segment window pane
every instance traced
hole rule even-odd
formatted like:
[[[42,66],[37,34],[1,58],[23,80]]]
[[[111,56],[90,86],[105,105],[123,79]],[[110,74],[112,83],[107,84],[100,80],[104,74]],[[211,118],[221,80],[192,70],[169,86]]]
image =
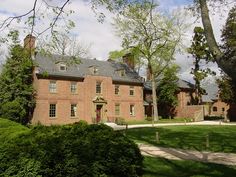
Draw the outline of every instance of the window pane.
[[[77,114],[77,105],[75,104],[71,104],[71,117],[75,117]]]
[[[134,96],[134,86],[130,86],[129,94],[130,96]]]
[[[120,104],[115,104],[115,115],[120,115]]]
[[[96,93],[101,93],[101,82],[96,82]]]
[[[75,82],[71,82],[71,93],[77,93],[77,83]]]
[[[130,115],[134,116],[134,105],[130,105]]]
[[[119,85],[115,85],[115,94],[118,95],[119,93]]]
[[[56,104],[50,104],[49,111],[49,117],[56,117]]]
[[[49,92],[51,93],[55,93],[56,91],[56,81],[50,81],[49,86]]]

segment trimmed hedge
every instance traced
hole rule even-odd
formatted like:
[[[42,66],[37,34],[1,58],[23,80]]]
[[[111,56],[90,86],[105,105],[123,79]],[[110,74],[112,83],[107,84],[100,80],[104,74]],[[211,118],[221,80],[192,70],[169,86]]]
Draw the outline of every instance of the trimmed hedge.
[[[113,131],[114,130],[105,125],[88,125],[82,122],[73,125],[61,126],[53,126],[49,127],[43,126],[38,126],[34,128],[28,133],[20,136],[0,147],[0,176],[22,176],[33,177],[37,176],[54,177],[76,177],[111,176],[116,177],[125,176],[130,177],[142,175],[142,164],[143,158],[136,144],[123,135],[122,133]]]

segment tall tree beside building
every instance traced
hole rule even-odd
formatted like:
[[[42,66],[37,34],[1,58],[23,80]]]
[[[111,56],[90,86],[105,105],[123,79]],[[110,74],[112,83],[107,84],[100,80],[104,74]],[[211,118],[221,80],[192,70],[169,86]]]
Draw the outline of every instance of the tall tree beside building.
[[[20,44],[18,39],[18,35],[19,35],[17,31],[13,31],[8,34],[12,41],[12,45],[10,46],[10,50],[9,55],[6,60],[6,62],[3,66],[2,72],[0,76],[0,117],[10,119],[23,124],[27,124],[29,122],[32,115],[35,103],[34,98],[34,91],[32,83],[33,79],[32,72],[33,74],[33,62],[31,59],[31,52],[23,48]]]
[[[161,116],[165,118],[169,117],[174,117],[175,115],[175,108],[178,104],[178,102],[177,93],[179,89],[178,86],[178,78],[177,74],[179,71],[179,66],[175,65],[171,65],[173,66],[170,66],[164,71],[163,76],[158,86],[157,95],[159,108],[161,108],[159,111]]]
[[[227,18],[226,23],[222,31],[222,40],[223,44],[222,47],[223,51],[227,54],[229,58],[235,57],[236,55],[236,6],[230,10],[230,11]],[[222,101],[223,101],[230,104],[231,103],[235,103],[236,95],[236,84],[228,75],[224,73],[221,77],[222,78],[217,79],[217,83],[219,87],[220,90],[219,95]]]
[[[157,12],[157,5],[152,1],[139,1],[139,3],[127,6],[122,13],[122,15],[117,17],[114,22],[114,26],[117,31],[117,35],[121,37],[123,46],[126,49],[133,49],[138,55],[146,64],[150,74],[150,78],[152,82],[152,91],[154,114],[154,120],[158,121],[158,111],[157,107],[156,86],[157,84],[155,78],[159,76],[172,61],[177,46],[181,40],[181,33],[183,30],[180,21],[177,17],[165,16]]]
[[[209,49],[204,33],[204,29],[203,29],[200,27],[195,27],[194,30],[194,34],[191,46],[192,47],[188,48],[188,53],[192,54],[192,55],[194,59],[194,63],[193,61],[194,66],[192,69],[191,74],[193,74],[195,82],[195,104],[201,104],[202,102],[202,94],[206,93],[205,92],[203,88],[201,86],[201,81],[205,79],[208,75],[209,74],[215,74],[209,68],[205,69],[200,66],[201,63],[207,63],[210,61],[212,61],[213,57]]]
[[[216,80],[217,83],[219,88],[219,96],[222,101],[229,104],[234,103],[236,103],[236,95],[234,91],[235,89],[236,91],[236,88],[232,81],[232,79],[225,74],[224,73],[221,77]]]

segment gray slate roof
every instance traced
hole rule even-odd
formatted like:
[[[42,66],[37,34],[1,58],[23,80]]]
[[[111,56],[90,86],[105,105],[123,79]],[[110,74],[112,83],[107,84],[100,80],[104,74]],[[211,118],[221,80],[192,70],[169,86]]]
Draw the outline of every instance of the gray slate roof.
[[[180,79],[178,81],[178,86],[179,88],[183,88],[194,89],[194,84],[191,83],[187,81]]]
[[[179,79],[177,83],[179,88],[183,88],[194,89],[194,84],[191,83],[181,79]],[[146,81],[144,84],[144,89],[147,90],[152,90],[151,81]]]
[[[208,95],[203,95],[202,98],[203,102],[214,102],[212,101],[218,99],[217,96],[219,88],[218,88],[217,84],[213,83],[208,83],[210,84],[206,84],[202,87],[206,90],[207,94]]]
[[[79,78],[83,78],[87,75],[94,75],[96,74],[92,74],[89,68],[91,67],[95,67],[98,69],[98,73],[96,75],[100,76],[111,77],[113,81],[127,82],[132,83],[142,84],[143,83],[142,79],[134,70],[130,68],[125,64],[112,61],[102,61],[90,59],[80,59],[80,63],[78,64],[72,64],[67,65],[67,70],[65,71],[60,71],[57,64],[58,62],[69,63],[68,61],[72,59],[67,56],[54,55],[50,56],[49,56],[37,54],[35,58],[36,63],[38,66],[38,70],[39,68],[38,74],[42,74],[46,71],[49,76],[55,76]],[[121,69],[125,70],[125,76],[120,76],[119,71],[119,70],[123,70]]]

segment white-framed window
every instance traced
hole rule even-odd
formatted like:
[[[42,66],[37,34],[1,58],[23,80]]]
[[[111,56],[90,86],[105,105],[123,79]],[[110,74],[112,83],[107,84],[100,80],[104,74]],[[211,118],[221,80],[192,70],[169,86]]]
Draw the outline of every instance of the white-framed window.
[[[97,66],[90,66],[89,69],[91,73],[96,75],[97,73],[98,75],[98,71],[99,71]]]
[[[125,71],[126,70],[123,69],[119,70],[119,73],[120,77],[124,77],[125,75]]]
[[[94,74],[98,74],[98,69],[99,68],[95,67],[93,69]]]
[[[49,84],[49,92],[52,93],[56,93],[57,89],[56,88],[56,81],[50,81]]]
[[[49,107],[49,117],[51,118],[55,118],[56,116],[56,104],[50,104]]]
[[[77,115],[77,104],[71,104],[71,115],[69,116],[73,117],[76,117]]]
[[[67,67],[66,68],[66,64],[64,64],[60,63],[59,68],[60,71],[66,71]]]
[[[101,84],[103,84],[99,81],[97,81],[96,84],[96,93],[99,94],[100,94],[102,90],[101,89]]]
[[[118,116],[120,115],[120,104],[116,103],[115,106],[115,115]]]
[[[115,85],[115,95],[119,95],[119,90],[120,92],[119,88],[121,87],[119,85]]]
[[[134,86],[130,86],[129,93],[130,96],[134,96]]]
[[[133,116],[135,115],[135,107],[132,103],[130,106],[130,115]]]
[[[77,83],[75,82],[71,82],[71,88],[70,86],[71,93],[77,93]]]

